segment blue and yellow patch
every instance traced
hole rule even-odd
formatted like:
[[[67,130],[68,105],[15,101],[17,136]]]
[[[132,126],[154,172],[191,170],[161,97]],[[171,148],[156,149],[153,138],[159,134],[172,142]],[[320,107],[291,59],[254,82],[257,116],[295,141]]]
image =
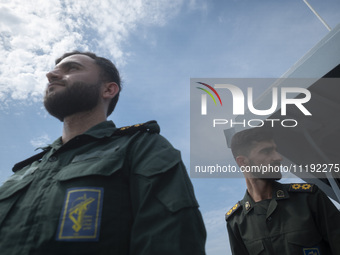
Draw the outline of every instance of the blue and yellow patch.
[[[68,189],[66,195],[64,203],[59,222],[59,225],[56,239],[59,241],[98,241],[99,237],[100,226],[103,198],[103,188],[91,187],[83,187],[81,188],[74,188]]]
[[[302,254],[307,255],[321,255],[321,254],[318,248],[316,247],[312,247],[314,248],[304,248],[303,251],[304,253]]]

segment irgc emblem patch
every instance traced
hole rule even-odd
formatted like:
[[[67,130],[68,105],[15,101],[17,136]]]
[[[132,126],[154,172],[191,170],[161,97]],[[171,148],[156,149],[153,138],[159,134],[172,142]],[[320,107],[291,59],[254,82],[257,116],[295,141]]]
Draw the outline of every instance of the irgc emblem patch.
[[[319,251],[318,247],[315,247],[311,248],[305,248],[303,249],[304,255],[321,255],[320,251]]]
[[[67,190],[64,203],[59,222],[57,237],[57,241],[98,241],[99,237],[100,224],[103,199],[103,188],[91,187],[83,187],[81,188],[72,188]]]

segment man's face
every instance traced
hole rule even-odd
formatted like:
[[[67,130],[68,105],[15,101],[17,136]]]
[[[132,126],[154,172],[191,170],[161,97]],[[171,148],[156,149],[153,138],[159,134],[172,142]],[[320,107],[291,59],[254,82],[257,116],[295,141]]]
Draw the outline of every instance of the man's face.
[[[282,159],[281,155],[277,151],[277,147],[274,141],[270,139],[270,141],[255,142],[255,144],[253,148],[250,152],[246,160],[248,166],[256,166],[263,171],[257,172],[253,172],[252,175],[257,178],[264,179],[268,179],[268,178],[277,180],[281,179],[282,175],[280,169]]]
[[[99,100],[100,86],[102,82],[100,80],[100,68],[96,65],[95,60],[85,55],[76,54],[65,58],[55,66],[55,68],[46,75],[48,79],[48,84],[45,92],[44,103],[46,110],[53,116],[62,121],[66,117],[81,112],[90,111],[97,105]]]

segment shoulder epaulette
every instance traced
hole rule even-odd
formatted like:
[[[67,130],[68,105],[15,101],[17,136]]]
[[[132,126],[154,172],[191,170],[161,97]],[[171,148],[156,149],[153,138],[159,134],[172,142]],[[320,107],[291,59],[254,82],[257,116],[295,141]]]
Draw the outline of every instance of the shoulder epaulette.
[[[225,215],[225,220],[227,220],[234,212],[238,210],[241,206],[240,202],[236,203]]]
[[[12,171],[15,172],[32,163],[36,161],[41,159],[48,151],[49,150],[45,150],[27,159],[17,163],[13,166]]]
[[[304,183],[293,183],[295,184],[290,184],[288,191],[291,192],[313,192],[314,188],[314,184]]]
[[[156,121],[154,120],[146,122],[145,123],[137,124],[129,126],[118,128],[114,134],[118,135],[129,134],[133,134],[137,132],[137,131],[153,133],[158,133],[160,132],[160,128]]]

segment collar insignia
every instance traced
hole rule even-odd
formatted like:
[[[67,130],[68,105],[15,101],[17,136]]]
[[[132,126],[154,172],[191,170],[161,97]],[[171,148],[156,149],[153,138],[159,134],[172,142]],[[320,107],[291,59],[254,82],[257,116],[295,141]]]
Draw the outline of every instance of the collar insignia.
[[[249,202],[248,200],[245,204],[245,209],[248,211],[251,207],[250,203]]]
[[[276,193],[277,198],[284,198],[285,196],[284,191],[282,190],[278,190]]]

